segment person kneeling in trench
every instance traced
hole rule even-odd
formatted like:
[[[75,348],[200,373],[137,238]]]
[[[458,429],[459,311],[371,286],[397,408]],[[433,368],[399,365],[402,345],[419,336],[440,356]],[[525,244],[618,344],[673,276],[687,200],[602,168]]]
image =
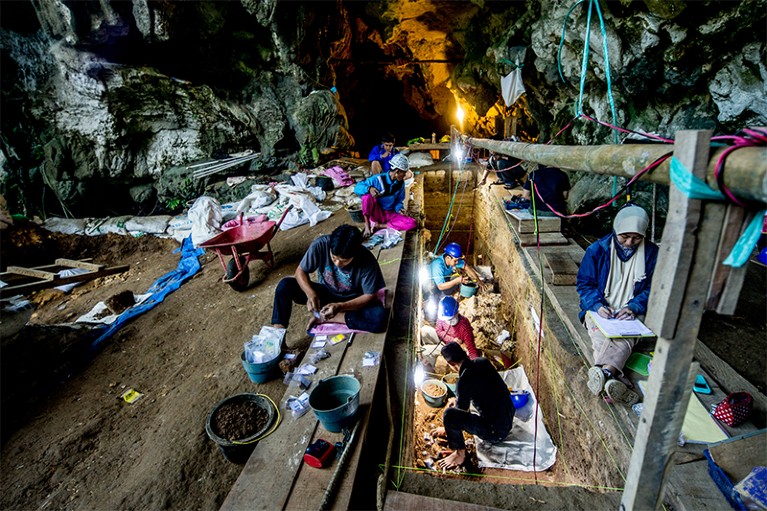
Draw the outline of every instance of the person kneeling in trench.
[[[450,468],[462,465],[466,457],[466,447],[463,435],[464,431],[478,436],[487,442],[499,442],[507,437],[512,427],[515,410],[509,395],[508,387],[490,362],[485,358],[481,357],[471,360],[458,343],[450,342],[442,348],[441,353],[452,370],[460,374],[456,387],[456,398],[448,399],[448,406],[443,414],[443,426],[431,431],[432,436],[446,436],[449,448],[453,450],[451,454],[437,463],[442,468]],[[474,406],[479,414],[468,412],[470,404]]]
[[[307,330],[320,323],[344,323],[349,329],[379,333],[386,331],[388,314],[378,296],[386,285],[378,262],[369,250],[362,246],[362,235],[358,228],[345,224],[338,227],[329,235],[320,236],[312,242],[292,277],[282,278],[275,291],[272,325],[276,327],[287,328],[292,310],[292,303],[306,304],[308,310],[313,316],[307,326]],[[317,271],[318,282],[311,281],[309,275]]]

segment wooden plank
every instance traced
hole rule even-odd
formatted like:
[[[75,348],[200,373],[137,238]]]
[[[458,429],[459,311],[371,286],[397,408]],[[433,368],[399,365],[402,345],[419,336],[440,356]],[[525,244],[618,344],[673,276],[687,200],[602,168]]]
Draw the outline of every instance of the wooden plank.
[[[668,496],[675,511],[718,511],[732,509],[707,472],[708,464],[705,460],[673,465],[670,471]]]
[[[565,285],[574,286],[576,282],[576,278],[578,271],[578,266],[567,253],[563,253],[550,252],[543,255],[545,264],[548,266],[552,274],[550,282],[554,285]]]
[[[725,472],[732,482],[737,483],[746,477],[755,466],[767,466],[767,452],[765,448],[767,437],[767,433],[763,429],[760,433],[735,440],[722,442],[709,448],[711,456],[718,466]]]
[[[724,218],[724,205],[688,199],[672,185],[671,201],[658,264],[652,289],[647,317],[649,326],[657,332],[664,332],[657,340],[653,365],[644,402],[644,408],[637,432],[621,505],[627,510],[660,508],[669,474],[667,470],[671,455],[675,449],[691,390],[691,363],[708,287],[708,281],[714,266],[717,247]],[[710,131],[680,131],[676,135],[675,154],[684,166],[700,177],[707,167]],[[667,273],[673,269],[683,272],[682,276]],[[689,272],[683,261],[693,262]]]
[[[672,184],[669,189],[669,209],[654,275],[664,276],[652,285],[653,299],[649,301],[646,325],[660,337],[669,339],[674,337],[695,248],[695,236],[688,235],[695,232],[700,219],[702,204],[700,200],[688,200],[682,191]],[[674,148],[674,157],[681,162],[683,166],[700,179],[705,181],[711,131],[696,131],[689,130],[678,132],[683,136],[683,140],[677,139]],[[710,275],[705,275],[707,283]]]
[[[49,264],[47,265],[32,267],[32,269],[39,270],[48,271],[55,270],[57,271],[61,269],[61,265],[57,264]],[[6,281],[10,278],[19,277],[19,275],[10,273],[6,271],[7,272],[0,272],[0,280]],[[80,262],[88,262],[92,261],[92,258],[84,258],[77,261]]]
[[[64,277],[58,278],[52,281],[40,281],[8,286],[0,288],[0,298],[20,294],[24,294],[46,288],[77,282],[82,282],[105,276],[124,272],[130,270],[130,265],[122,265],[104,269],[96,272],[85,273],[68,277]]]
[[[20,275],[31,277],[48,281],[52,281],[59,278],[58,274],[56,273],[17,266],[7,266],[7,272]]]
[[[517,234],[527,234],[534,233],[536,229],[536,222],[533,216],[529,212],[521,210],[506,210],[506,213],[510,216],[512,220],[511,224]],[[557,217],[538,217],[537,222],[538,233],[561,233],[561,219]]]
[[[740,295],[745,279],[747,271],[747,263],[739,268],[734,268],[730,267],[729,276],[726,281],[716,311],[719,315],[733,315],[737,307]],[[754,214],[753,212],[747,212],[743,220],[742,227],[738,233],[742,234],[752,219]]]
[[[303,462],[303,455],[307,446],[318,438],[324,438],[332,443],[341,440],[341,435],[329,433],[320,426],[314,414],[310,411],[299,419],[293,419],[288,414],[275,432],[257,445],[220,509],[224,511],[243,510],[304,509],[308,501],[319,504],[332,475],[332,470],[321,470],[306,466]],[[366,346],[370,341],[380,337],[381,351],[386,334],[357,334],[350,347],[345,343],[326,347],[331,353],[331,357],[316,364],[318,371],[311,379],[315,381],[338,374],[346,360],[346,364],[361,363],[361,354],[370,349]],[[396,287],[404,243],[400,243],[393,248],[379,252],[378,258],[387,287],[393,293]],[[373,368],[365,368],[365,377],[360,383],[374,385],[380,365]],[[350,498],[350,489],[342,483],[336,498],[337,503]],[[355,471],[359,454],[355,452],[346,468],[349,475]],[[305,356],[310,356],[314,350],[310,349]],[[364,430],[357,433],[362,437]],[[359,437],[355,444],[361,444]],[[367,377],[369,371],[372,377]]]
[[[56,265],[66,266],[75,268],[79,268],[91,271],[98,271],[103,269],[106,265],[77,260],[63,258],[59,258],[54,261]]]
[[[732,267],[723,265],[722,263],[732,249],[742,230],[746,211],[742,208],[734,205],[726,205],[725,227],[722,231],[717,249],[716,262],[715,268],[710,280],[710,284],[707,295],[706,310],[717,310],[727,281],[731,273]],[[737,302],[737,296],[735,300]]]
[[[516,235],[521,247],[536,246],[539,244],[543,246],[558,245],[568,245],[569,243],[568,239],[558,232],[556,233],[542,233],[537,236],[533,234]]]
[[[498,511],[500,509],[468,503],[442,499],[390,490],[386,495],[386,500],[384,506],[384,511]]]
[[[220,509],[225,511],[238,510],[265,510],[283,509],[288,498],[296,475],[303,465],[303,455],[318,425],[318,421],[315,415],[310,411],[296,420],[288,413],[283,413],[283,420],[274,433],[257,445],[225,500]],[[332,356],[316,364],[318,370],[312,378],[314,382],[335,375],[342,359],[347,343],[341,343],[334,346],[325,346]]]
[[[699,361],[706,368],[713,378],[717,380],[726,392],[741,391],[745,391],[752,395],[754,409],[758,414],[763,416],[767,415],[767,396],[756,387],[744,378],[728,364],[719,357],[704,344],[698,340],[695,345],[694,354],[695,359]]]

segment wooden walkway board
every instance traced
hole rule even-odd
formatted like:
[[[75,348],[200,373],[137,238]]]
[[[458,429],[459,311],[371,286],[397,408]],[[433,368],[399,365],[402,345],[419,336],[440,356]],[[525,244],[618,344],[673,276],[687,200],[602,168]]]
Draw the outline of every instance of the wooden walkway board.
[[[544,254],[544,261],[552,273],[550,282],[554,285],[575,285],[579,266],[567,253],[551,252]]]
[[[312,468],[303,464],[303,455],[307,446],[320,437],[332,444],[342,440],[342,434],[328,432],[320,425],[312,411],[297,419],[293,419],[290,414],[282,411],[283,421],[274,433],[258,444],[220,509],[224,511],[247,510],[302,509],[318,507],[330,482],[338,461],[323,469]],[[349,448],[353,449],[339,480],[331,509],[347,509],[350,499],[372,406],[372,401],[381,366],[362,367],[362,359],[365,351],[383,351],[386,334],[357,333],[350,344],[344,343],[326,347],[332,356],[317,363],[318,371],[311,379],[315,382],[339,374],[354,374],[361,384],[358,418],[360,422],[356,438]],[[395,291],[404,243],[400,243],[393,248],[381,251],[378,258],[388,290]],[[309,357],[314,350],[310,348],[305,357]]]
[[[507,214],[512,218],[511,224],[517,234],[531,234],[535,232],[536,222],[533,216],[529,212],[520,210],[507,210]],[[560,233],[561,229],[561,219],[557,217],[543,217],[539,216],[537,222],[538,232],[543,233]]]
[[[390,490],[386,494],[386,500],[384,506],[384,511],[495,511],[498,509],[469,503],[447,500],[407,493]]]

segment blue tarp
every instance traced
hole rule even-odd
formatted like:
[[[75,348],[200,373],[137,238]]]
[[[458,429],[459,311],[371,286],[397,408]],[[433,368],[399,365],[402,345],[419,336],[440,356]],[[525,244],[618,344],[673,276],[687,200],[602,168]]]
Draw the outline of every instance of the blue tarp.
[[[183,283],[192,277],[200,270],[201,266],[198,259],[205,251],[201,248],[194,248],[190,237],[184,239],[181,247],[172,253],[181,252],[181,258],[176,269],[157,279],[147,291],[151,296],[143,302],[123,312],[90,346],[94,349],[99,348],[101,343],[109,338],[126,323],[135,317],[151,309],[163,301],[165,297],[177,289]]]

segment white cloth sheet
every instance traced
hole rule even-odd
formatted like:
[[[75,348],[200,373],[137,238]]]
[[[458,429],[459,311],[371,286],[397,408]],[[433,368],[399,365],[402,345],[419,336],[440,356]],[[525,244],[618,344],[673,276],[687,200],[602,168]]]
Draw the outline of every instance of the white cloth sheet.
[[[530,394],[530,398],[525,406],[516,410],[513,426],[510,433],[504,441],[494,444],[486,442],[475,436],[475,442],[480,468],[497,468],[522,471],[543,471],[553,466],[556,460],[557,449],[544,425],[542,412],[522,366],[499,373],[508,386],[516,390],[527,390]],[[533,456],[535,433],[535,407],[538,407],[537,450],[535,458],[535,466],[533,466]]]

